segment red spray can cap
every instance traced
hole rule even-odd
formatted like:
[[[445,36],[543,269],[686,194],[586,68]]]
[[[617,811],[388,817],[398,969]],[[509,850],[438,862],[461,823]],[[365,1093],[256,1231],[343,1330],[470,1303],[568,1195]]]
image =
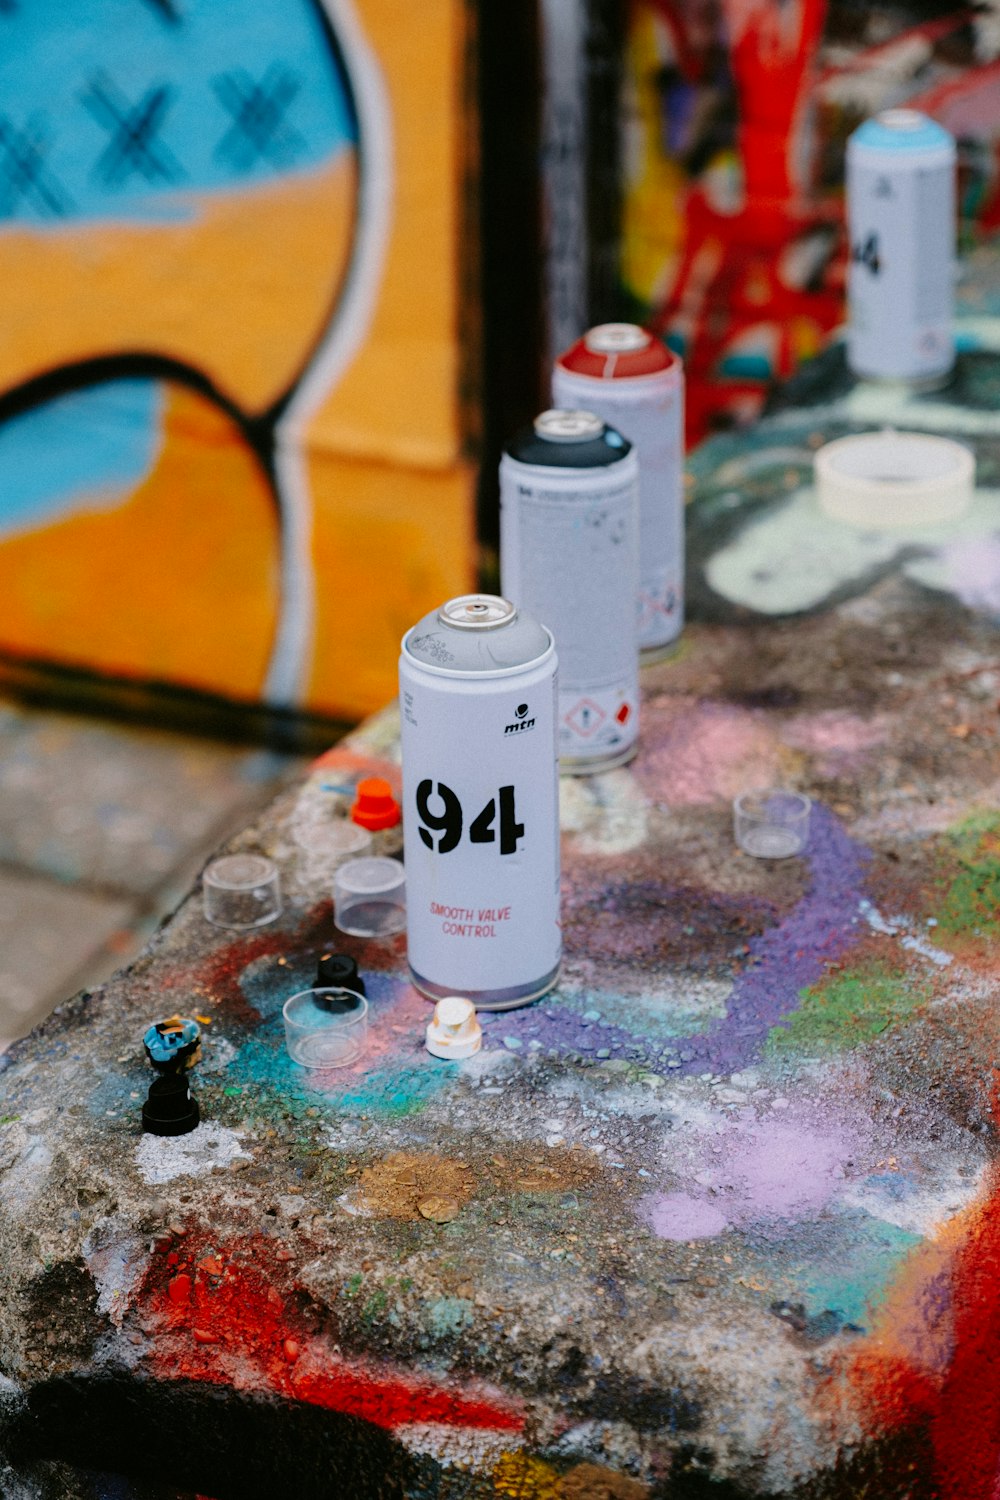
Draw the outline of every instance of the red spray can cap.
[[[354,822],[371,831],[377,831],[397,826],[401,820],[401,813],[388,782],[381,778],[371,777],[357,782],[356,799],[351,809],[351,816]]]
[[[681,369],[681,360],[667,348],[659,338],[635,324],[614,323],[597,325],[558,357],[557,364],[570,373],[602,379],[623,379],[655,374],[672,367]]]

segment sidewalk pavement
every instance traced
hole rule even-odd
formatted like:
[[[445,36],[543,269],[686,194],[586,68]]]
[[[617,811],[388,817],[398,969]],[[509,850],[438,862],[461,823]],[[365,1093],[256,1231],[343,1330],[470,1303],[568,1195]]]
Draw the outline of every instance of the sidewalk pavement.
[[[102,981],[141,950],[151,932],[184,896],[202,864],[216,847],[264,806],[307,762],[301,757],[88,717],[21,706],[0,700],[0,1048],[26,1033],[56,1005],[82,988]]]

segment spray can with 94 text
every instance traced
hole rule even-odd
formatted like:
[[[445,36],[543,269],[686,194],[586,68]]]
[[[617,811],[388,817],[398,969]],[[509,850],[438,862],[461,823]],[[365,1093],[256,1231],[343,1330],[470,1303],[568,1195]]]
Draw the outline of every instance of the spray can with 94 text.
[[[404,636],[400,665],[408,958],[414,985],[430,998],[465,995],[481,1010],[507,1010],[537,997],[555,985],[560,966],[558,792],[556,737],[556,652],[550,631],[504,598],[480,594],[456,597],[420,621]]]

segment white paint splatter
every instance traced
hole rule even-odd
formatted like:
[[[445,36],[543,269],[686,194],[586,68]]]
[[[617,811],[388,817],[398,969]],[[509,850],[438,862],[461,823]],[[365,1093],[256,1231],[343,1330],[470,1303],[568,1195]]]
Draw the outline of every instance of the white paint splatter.
[[[916,953],[940,967],[946,967],[953,963],[953,956],[932,944],[918,932],[912,930],[914,925],[908,918],[901,916],[884,917],[870,901],[863,899],[859,903],[859,910],[870,929],[880,934],[898,938],[903,948]]]
[[[338,1206],[351,1217],[370,1218],[374,1217],[373,1211],[366,1206],[358,1198],[355,1190],[349,1190],[336,1199]]]
[[[490,1473],[504,1454],[515,1452],[522,1446],[511,1432],[488,1429],[458,1428],[444,1423],[405,1423],[394,1428],[394,1434],[411,1452],[432,1457],[446,1467],[459,1466],[477,1472]]]
[[[996,432],[996,411],[953,404],[945,400],[933,400],[904,386],[861,381],[834,407],[839,417],[862,425],[875,427],[884,425],[905,429],[910,428],[957,437],[982,433],[992,435]]]
[[[206,1039],[203,1034],[203,1045],[204,1053],[200,1066],[200,1072],[209,1074],[221,1072],[228,1068],[238,1055],[239,1049],[224,1036],[215,1036]]]
[[[242,1134],[223,1125],[202,1123],[192,1132],[184,1136],[168,1138],[145,1134],[136,1146],[135,1157],[138,1170],[146,1182],[152,1185],[161,1184],[183,1175],[197,1176],[207,1171],[227,1168],[238,1158],[248,1158],[250,1154],[242,1148]]]
[[[120,1328],[133,1291],[139,1284],[148,1262],[148,1241],[140,1240],[130,1233],[126,1220],[118,1215],[102,1221],[88,1236],[83,1246],[83,1255],[98,1291],[98,1311],[109,1317]]]
[[[640,846],[647,836],[649,802],[628,770],[620,769],[590,777],[565,777],[561,779],[559,791],[561,830],[577,834],[577,848],[584,854],[609,855],[624,853]]]
[[[900,939],[903,948],[917,952],[921,956],[941,967],[945,967],[953,963],[953,956],[931,944],[926,940],[917,935],[906,935]]]
[[[971,1204],[981,1192],[986,1173],[985,1164],[970,1177],[959,1176],[957,1163],[941,1164],[932,1181],[925,1161],[918,1176],[888,1171],[874,1174],[845,1188],[841,1201],[845,1206],[859,1209],[908,1233],[929,1237],[951,1218]]]
[[[5,1203],[18,1203],[23,1209],[31,1204],[46,1187],[53,1156],[42,1136],[29,1134],[20,1122],[15,1122],[5,1131],[0,1144],[0,1174],[3,1180],[2,1194]]]
[[[795,491],[784,505],[744,527],[729,544],[714,554],[706,568],[706,578],[715,592],[734,603],[745,605],[765,614],[780,615],[816,608],[843,584],[888,564],[900,548],[899,538],[873,532],[856,531],[826,517],[820,510],[812,488]]]
[[[933,556],[912,561],[906,569],[908,576],[929,588],[951,592],[970,609],[1000,616],[1000,504],[995,515],[996,532],[991,536],[964,537],[944,547]]]
[[[859,909],[872,930],[884,935],[895,936],[898,930],[896,926],[887,922],[873,905],[873,904],[863,898],[859,904]]]
[[[977,551],[992,559],[1000,548],[1000,490],[979,489],[967,515],[947,524],[882,531],[862,531],[830,519],[819,508],[813,488],[802,488],[792,493],[786,503],[746,527],[712,557],[706,568],[706,578],[715,592],[734,603],[748,606],[760,613],[776,616],[817,608],[836,591],[862,580],[874,570],[887,568],[898,558],[904,575],[928,587],[955,593],[971,607],[991,608],[1000,584],[991,570],[985,583],[974,570],[969,583],[964,570],[968,556]]]

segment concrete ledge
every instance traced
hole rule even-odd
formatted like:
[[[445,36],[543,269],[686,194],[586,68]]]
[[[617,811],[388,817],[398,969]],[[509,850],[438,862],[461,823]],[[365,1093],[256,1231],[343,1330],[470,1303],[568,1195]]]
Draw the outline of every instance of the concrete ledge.
[[[312,1088],[284,1053],[280,1008],[334,937],[326,888],[302,861],[297,837],[364,772],[395,769],[395,719],[387,712],[334,752],[234,844],[273,853],[288,875],[289,905],[279,923],[246,939],[208,928],[196,893],[130,969],[67,1006],[4,1059],[0,1132],[0,1370],[10,1380],[0,1435],[13,1494],[52,1497],[89,1466],[224,1497],[273,1494],[274,1464],[295,1479],[288,1494],[560,1500],[778,1496],[988,1500],[997,1469],[1000,1404],[991,1370],[998,1317],[994,1062],[1000,1048],[996,945],[1000,858],[997,631],[991,605],[969,595],[992,531],[958,554],[952,536],[852,574],[841,553],[827,560],[837,581],[806,613],[767,612],[785,585],[730,565],[763,516],[795,547],[787,410],[741,451],[702,469],[691,527],[704,578],[746,576],[761,596],[688,630],[680,657],[646,674],[643,749],[631,768],[564,787],[566,972],[558,991],[535,1006],[486,1020],[484,1052],[461,1067],[432,1060],[421,1046],[428,1005],[405,981],[403,939],[382,945],[343,941],[371,982],[371,1048],[363,1063]],[[138,1113],[148,1080],[139,1045],[146,1023],[178,1008],[208,1017],[205,1057],[193,1080],[205,1124],[175,1144],[141,1138]],[[817,798],[807,857],[765,865],[734,848],[728,803],[743,786],[789,780]],[[999,458],[996,428],[978,440],[982,474]],[[816,412],[801,412],[799,443],[820,429]]]

